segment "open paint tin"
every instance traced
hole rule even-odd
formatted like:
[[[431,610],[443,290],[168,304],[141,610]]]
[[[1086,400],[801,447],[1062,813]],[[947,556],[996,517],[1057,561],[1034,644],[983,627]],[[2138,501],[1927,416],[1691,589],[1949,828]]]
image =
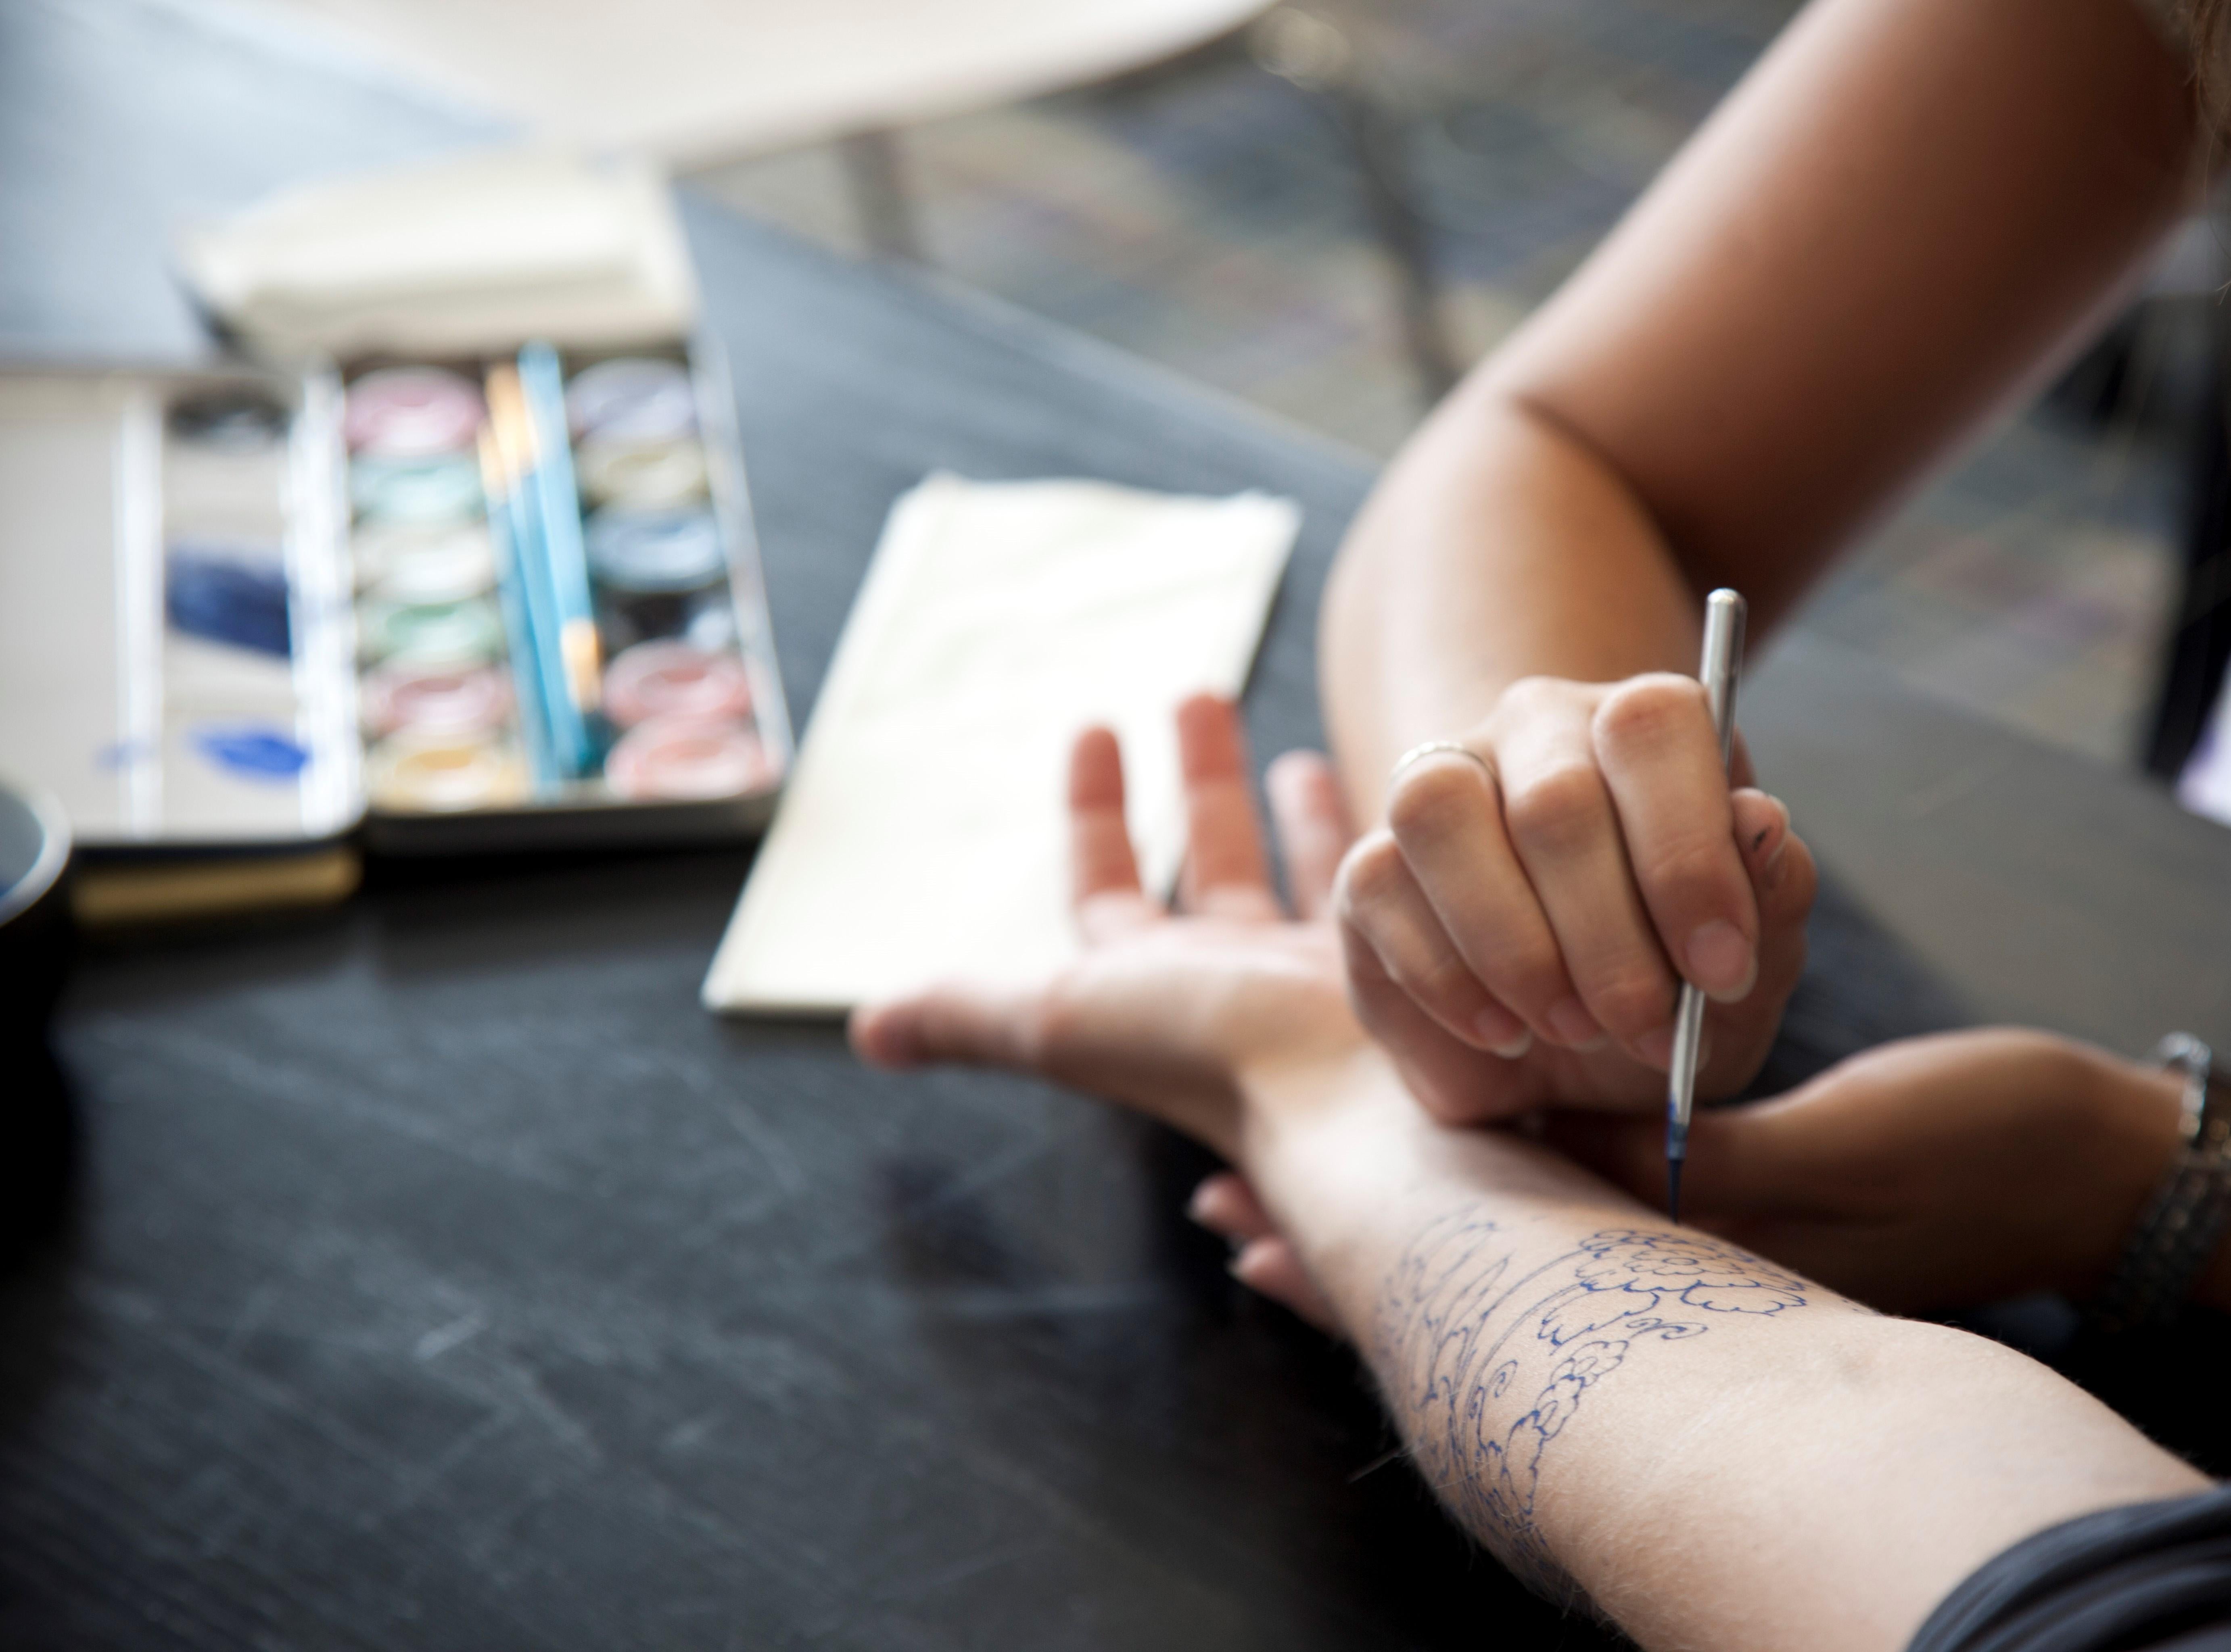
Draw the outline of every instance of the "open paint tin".
[[[0,368],[0,765],[57,796],[87,850],[273,850],[362,836],[374,852],[419,854],[734,840],[769,818],[793,748],[765,603],[731,394],[717,345],[680,340],[320,364],[305,371]],[[611,756],[637,724],[673,709],[698,724],[689,738]]]

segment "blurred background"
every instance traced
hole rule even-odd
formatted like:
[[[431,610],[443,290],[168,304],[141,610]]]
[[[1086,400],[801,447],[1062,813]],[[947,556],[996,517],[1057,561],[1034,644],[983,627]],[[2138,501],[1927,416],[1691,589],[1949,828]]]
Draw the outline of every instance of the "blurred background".
[[[1371,145],[1413,220],[1437,338],[1456,369],[1485,353],[1575,267],[1799,7],[1779,0],[1312,0],[1347,48],[1325,51],[1290,8],[1172,62],[1102,85],[906,129],[896,145],[915,248],[938,271],[1383,458],[1416,423],[1433,377],[1405,333],[1401,271],[1375,215]],[[2127,765],[2144,745],[2177,579],[2187,461],[2207,380],[2218,241],[2198,225],[2164,268],[2163,288],[2059,389],[1877,532],[1816,599],[1808,623],[1886,659],[1909,683],[2050,740]],[[818,145],[712,168],[696,180],[725,203],[843,249],[872,249],[841,150]]]

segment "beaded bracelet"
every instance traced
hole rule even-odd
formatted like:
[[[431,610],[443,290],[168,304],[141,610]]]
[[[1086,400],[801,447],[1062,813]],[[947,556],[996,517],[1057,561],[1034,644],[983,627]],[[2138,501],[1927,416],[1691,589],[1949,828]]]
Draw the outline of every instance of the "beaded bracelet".
[[[2166,1325],[2177,1315],[2200,1269],[2211,1255],[2231,1209],[2231,1086],[2214,1081],[2210,1047],[2189,1034],[2176,1033],[2163,1039],[2155,1053],[2160,1066],[2182,1071],[2184,1080],[2180,1151],[2134,1229],[2113,1276],[2089,1317],[2094,1329],[2111,1333]]]

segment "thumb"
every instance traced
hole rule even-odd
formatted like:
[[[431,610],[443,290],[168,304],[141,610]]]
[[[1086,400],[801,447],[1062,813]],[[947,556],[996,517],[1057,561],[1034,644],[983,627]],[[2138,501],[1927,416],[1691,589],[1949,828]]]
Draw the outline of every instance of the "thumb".
[[[1034,1070],[1039,1052],[1040,992],[963,981],[943,983],[914,995],[857,1007],[849,1018],[848,1036],[856,1055],[870,1065],[895,1071],[941,1062]]]

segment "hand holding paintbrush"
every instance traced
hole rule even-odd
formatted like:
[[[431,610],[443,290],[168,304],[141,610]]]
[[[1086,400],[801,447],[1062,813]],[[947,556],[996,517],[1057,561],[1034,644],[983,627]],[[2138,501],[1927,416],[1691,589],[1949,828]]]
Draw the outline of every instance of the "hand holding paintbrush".
[[[1541,1107],[1659,1112],[1666,1107],[1682,988],[1697,988],[1694,1087],[1710,1096],[1738,1091],[1762,1064],[1802,965],[1814,870],[1780,803],[1745,784],[1730,791],[1730,735],[1693,679],[1659,669],[1608,682],[1525,676],[1504,687],[1488,715],[1458,738],[1429,741],[1404,755],[1387,786],[1387,823],[1357,843],[1344,865],[1339,913],[1351,991],[1367,1027],[1393,1053],[1426,1110],[1449,1124],[1491,1124]],[[1652,652],[1693,654],[1693,634],[1652,640]]]

